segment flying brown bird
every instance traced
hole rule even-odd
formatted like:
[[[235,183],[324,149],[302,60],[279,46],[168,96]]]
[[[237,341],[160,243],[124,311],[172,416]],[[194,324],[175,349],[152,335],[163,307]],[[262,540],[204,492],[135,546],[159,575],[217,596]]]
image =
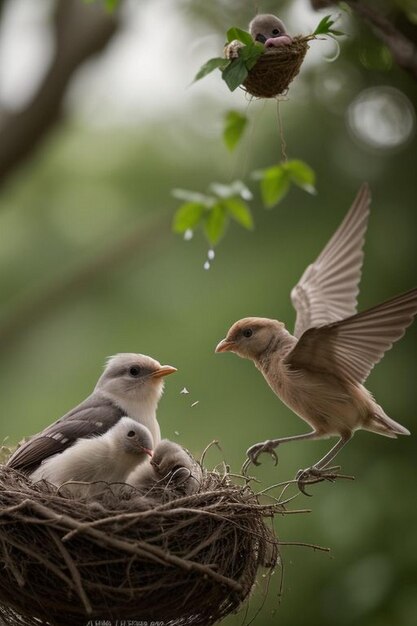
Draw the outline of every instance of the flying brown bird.
[[[417,288],[360,313],[356,313],[363,254],[364,239],[369,214],[370,194],[368,186],[364,184],[343,221],[314,263],[309,265],[291,293],[291,299],[297,313],[294,335],[288,332],[282,322],[271,319],[252,317],[239,320],[229,330],[226,337],[216,346],[216,352],[230,351],[253,361],[277,396],[300,417],[312,426],[312,431],[305,434],[268,440],[252,446],[247,451],[248,461],[258,465],[258,456],[263,452],[270,452],[277,462],[275,450],[279,444],[291,441],[339,436],[339,440],[326,455],[311,467],[298,473],[299,484],[313,477],[325,477],[331,461],[359,428],[390,437],[409,434],[408,430],[388,416],[363,385],[373,367],[405,332],[417,313]]]

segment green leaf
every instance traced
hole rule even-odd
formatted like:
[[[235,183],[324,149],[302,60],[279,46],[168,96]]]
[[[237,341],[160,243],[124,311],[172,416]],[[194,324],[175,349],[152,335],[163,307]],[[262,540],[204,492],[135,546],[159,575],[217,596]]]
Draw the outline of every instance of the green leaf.
[[[288,172],[292,181],[298,186],[310,193],[316,193],[315,186],[316,178],[314,170],[304,162],[300,160],[291,160],[283,165],[284,169]]]
[[[282,165],[277,165],[263,171],[263,176],[261,179],[261,193],[264,204],[266,208],[271,208],[279,202],[281,201],[288,191],[290,186],[290,178],[289,174]]]
[[[204,212],[206,208],[204,204],[196,202],[187,202],[180,206],[174,215],[173,226],[173,231],[177,233],[182,233],[189,229],[195,228],[201,220]]]
[[[236,39],[246,45],[249,45],[254,43],[253,39],[249,32],[240,29],[236,27],[231,27],[227,32],[227,40],[229,43]]]
[[[176,188],[171,191],[172,196],[180,200],[183,200],[187,202],[191,202],[203,204],[206,208],[212,206],[216,199],[201,193],[182,189]]]
[[[246,67],[245,62],[241,57],[232,60],[232,62],[223,70],[222,75],[223,80],[225,81],[231,91],[234,91],[238,86],[244,82],[248,75],[248,71]]]
[[[257,62],[260,56],[264,53],[265,49],[263,45],[257,42],[253,42],[249,45],[242,47],[239,52],[239,56],[245,61],[245,65],[248,70],[252,69]]]
[[[334,19],[331,15],[327,15],[322,18],[312,35],[325,35],[330,34],[336,36],[340,36],[346,34],[341,31],[333,29],[332,27],[336,22],[338,18]]]
[[[242,226],[248,230],[252,230],[254,226],[253,219],[250,209],[246,203],[239,198],[235,197],[230,197],[232,198],[225,199],[222,203],[231,217]]]
[[[108,12],[112,12],[116,9],[119,4],[119,0],[105,0],[105,5],[106,9]]]
[[[246,116],[235,110],[231,110],[226,113],[223,134],[223,139],[228,149],[232,151],[236,146],[241,138],[247,125],[248,120]]]
[[[205,214],[204,229],[209,242],[211,245],[215,245],[223,235],[228,223],[228,216],[220,201],[212,206],[212,208]]]
[[[216,57],[209,60],[201,66],[201,67],[194,78],[194,82],[204,77],[219,67],[222,70],[224,70],[230,62],[231,60],[219,57]]]

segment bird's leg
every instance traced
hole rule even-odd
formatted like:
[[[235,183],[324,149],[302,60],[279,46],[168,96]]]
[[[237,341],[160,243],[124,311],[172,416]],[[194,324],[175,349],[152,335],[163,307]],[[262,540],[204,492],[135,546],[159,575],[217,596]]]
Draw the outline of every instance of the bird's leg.
[[[341,468],[337,467],[328,467],[339,452],[348,442],[353,437],[352,433],[348,433],[341,436],[338,442],[316,463],[310,467],[297,472],[296,478],[299,489],[306,495],[311,496],[304,489],[305,484],[309,482],[318,482],[324,479],[330,480],[334,480],[334,472]]]
[[[255,444],[247,450],[247,458],[242,467],[242,473],[245,473],[251,462],[255,465],[260,465],[257,459],[261,453],[266,452],[272,455],[275,465],[278,463],[278,458],[275,450],[280,444],[293,441],[299,440],[314,439],[320,436],[315,430],[311,431],[311,432],[298,435],[269,440]]]

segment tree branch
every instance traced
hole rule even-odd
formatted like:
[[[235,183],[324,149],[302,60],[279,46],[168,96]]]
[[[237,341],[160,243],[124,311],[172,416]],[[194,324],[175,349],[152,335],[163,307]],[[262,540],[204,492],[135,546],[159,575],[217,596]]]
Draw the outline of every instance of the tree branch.
[[[132,229],[111,246],[107,246],[104,251],[89,259],[82,265],[73,269],[65,276],[60,275],[42,287],[36,289],[35,295],[30,293],[10,312],[0,324],[0,350],[6,350],[25,332],[32,328],[36,323],[52,314],[59,306],[82,293],[93,283],[104,275],[113,271],[129,259],[136,255],[147,253],[151,249],[153,253],[157,247],[171,233],[167,217],[162,214],[148,221],[141,222],[137,227]]]
[[[401,32],[389,19],[372,8],[359,0],[345,0],[345,2],[353,11],[372,27],[377,35],[389,49],[396,63],[410,74],[417,81],[417,47],[414,42]],[[317,10],[339,3],[334,0],[310,0],[312,7]]]
[[[55,54],[37,91],[31,100],[22,110],[4,115],[0,123],[0,184],[22,162],[29,157],[41,141],[61,117],[63,99],[68,85],[76,69],[86,60],[104,48],[117,30],[118,22],[115,17],[104,12],[100,5],[85,5],[81,0],[60,0],[54,18]]]

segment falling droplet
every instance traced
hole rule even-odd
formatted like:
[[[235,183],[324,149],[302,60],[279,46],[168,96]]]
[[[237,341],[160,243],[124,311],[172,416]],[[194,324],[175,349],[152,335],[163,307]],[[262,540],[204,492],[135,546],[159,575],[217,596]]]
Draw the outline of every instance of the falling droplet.
[[[180,432],[179,434],[179,431],[175,430],[174,433],[176,436],[179,436]]]
[[[189,394],[189,392],[187,388],[185,386],[180,392],[180,394],[185,394],[183,395]]]
[[[210,268],[210,262],[207,260],[204,264],[204,266],[203,266],[205,270],[209,270]]]
[[[194,230],[188,229],[184,232],[184,240],[187,241],[191,240],[192,239],[194,234],[193,231]]]
[[[191,407],[197,406],[196,405],[200,402],[198,400],[194,402],[191,404]]]
[[[215,257],[215,253],[213,249],[209,249],[208,252],[208,258],[209,260],[213,260]]]

